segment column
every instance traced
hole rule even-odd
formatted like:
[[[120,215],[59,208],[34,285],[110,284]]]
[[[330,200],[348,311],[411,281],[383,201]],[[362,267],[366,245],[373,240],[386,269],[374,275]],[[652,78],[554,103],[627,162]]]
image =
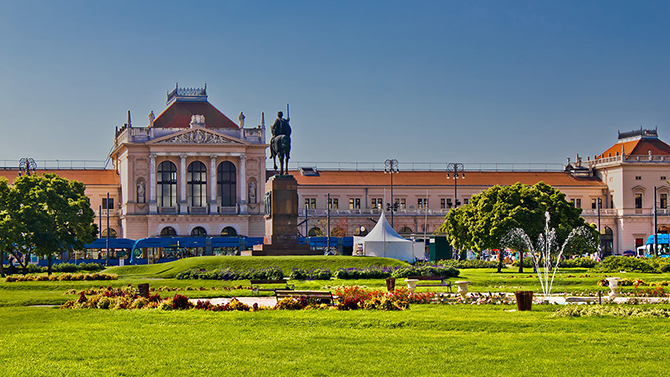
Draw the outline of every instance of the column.
[[[246,182],[246,155],[239,155],[240,161],[239,178],[240,186],[240,214],[247,214],[247,190],[248,190]]]
[[[210,184],[210,188],[209,213],[212,214],[218,213],[218,204],[216,198],[216,190],[217,186],[216,173],[216,167],[217,169],[216,163],[217,155],[210,155],[210,179],[209,177]]]
[[[187,154],[181,154],[180,157],[181,161],[180,166],[180,186],[179,209],[179,214],[187,214],[188,210],[188,206],[186,200],[186,162]]]
[[[150,210],[150,214],[157,214],[156,191],[156,154],[150,154],[150,181],[149,185],[150,197],[149,204]]]

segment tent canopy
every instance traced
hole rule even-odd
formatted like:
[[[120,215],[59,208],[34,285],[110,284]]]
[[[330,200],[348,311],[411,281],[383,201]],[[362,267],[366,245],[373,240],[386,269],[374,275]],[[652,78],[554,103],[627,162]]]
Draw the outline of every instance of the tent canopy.
[[[368,235],[361,239],[358,239],[354,242],[362,245],[363,251],[363,255],[370,256],[375,256],[393,258],[408,261],[413,261],[413,242],[402,237],[392,228],[386,219],[383,210],[378,222]]]

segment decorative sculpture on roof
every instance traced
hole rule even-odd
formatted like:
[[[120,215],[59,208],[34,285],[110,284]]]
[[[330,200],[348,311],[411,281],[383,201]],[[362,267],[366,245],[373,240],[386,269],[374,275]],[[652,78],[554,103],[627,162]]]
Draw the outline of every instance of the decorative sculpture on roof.
[[[279,111],[277,114],[277,118],[271,128],[272,138],[270,143],[271,147],[271,156],[273,159],[275,172],[277,169],[276,157],[279,157],[280,161],[280,175],[284,175],[288,170],[288,162],[290,158],[291,141],[290,137],[291,133],[291,128],[289,124],[288,109],[288,104],[287,107],[287,118],[283,119],[283,112]]]
[[[244,122],[246,117],[244,116],[243,112],[240,112],[240,114],[238,118],[239,122],[239,124],[240,128],[244,128]]]

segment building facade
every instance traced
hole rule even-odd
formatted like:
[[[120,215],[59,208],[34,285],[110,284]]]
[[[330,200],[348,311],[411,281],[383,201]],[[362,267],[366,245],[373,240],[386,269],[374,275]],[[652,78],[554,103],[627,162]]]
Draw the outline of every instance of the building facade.
[[[511,185],[518,182],[530,185],[545,182],[566,194],[566,198],[582,210],[582,216],[601,230],[602,246],[606,253],[619,254],[642,244],[656,230],[665,233],[670,226],[668,207],[670,168],[670,146],[658,138],[657,130],[639,130],[618,134],[618,140],[611,148],[584,161],[578,154],[574,163],[569,160],[562,170],[524,171],[474,170],[465,165],[465,172],[456,179],[447,175],[447,164],[426,169],[401,170],[390,174],[374,169],[319,169],[314,165],[297,167],[289,172],[298,181],[299,229],[301,235],[327,235],[329,226],[332,236],[364,235],[373,228],[381,211],[396,207],[386,215],[396,231],[405,236],[418,238],[437,233],[447,213],[459,203],[467,204],[471,197],[495,185]],[[159,236],[264,236],[265,211],[263,200],[265,182],[274,172],[266,168],[266,133],[263,115],[258,126],[245,128],[243,113],[235,123],[208,102],[206,88],[176,88],[167,94],[166,109],[157,116],[150,112],[146,126],[133,127],[129,114],[127,123],[115,132],[114,148],[110,155],[114,169],[49,169],[36,171],[56,173],[67,179],[76,179],[84,182],[103,235],[135,239]],[[12,180],[17,174],[16,169],[5,167],[0,174]],[[658,223],[654,229],[654,213]]]

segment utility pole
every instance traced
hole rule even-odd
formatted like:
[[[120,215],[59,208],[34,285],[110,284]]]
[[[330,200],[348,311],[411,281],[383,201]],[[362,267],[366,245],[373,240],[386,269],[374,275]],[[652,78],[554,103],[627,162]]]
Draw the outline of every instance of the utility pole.
[[[330,193],[328,193],[327,196],[327,246],[327,250],[328,254],[330,251],[330,234],[331,236],[330,227],[330,216],[331,200]]]
[[[106,265],[110,264],[109,263],[109,256],[110,252],[109,248],[110,228],[109,229],[110,223],[110,218],[109,207],[110,207],[109,203],[110,199],[109,192],[107,194],[107,206],[106,204],[107,210],[107,220],[106,241],[106,246],[107,250],[106,257]]]

